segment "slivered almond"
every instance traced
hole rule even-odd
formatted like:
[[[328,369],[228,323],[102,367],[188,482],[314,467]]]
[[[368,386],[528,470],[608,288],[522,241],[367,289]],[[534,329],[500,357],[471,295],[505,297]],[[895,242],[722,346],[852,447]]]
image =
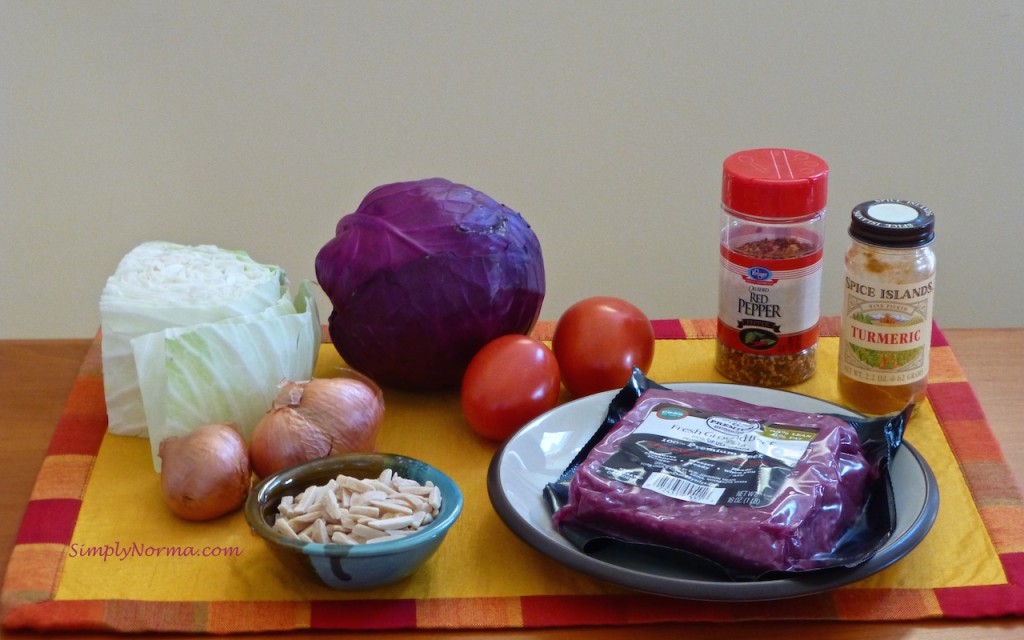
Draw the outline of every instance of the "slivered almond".
[[[340,475],[324,484],[309,487],[296,496],[284,496],[279,505],[274,527],[282,536],[313,542],[344,544],[378,543],[409,534],[434,521],[439,512],[441,504],[440,490],[430,482],[423,484],[400,476],[387,468],[376,478],[362,479]]]

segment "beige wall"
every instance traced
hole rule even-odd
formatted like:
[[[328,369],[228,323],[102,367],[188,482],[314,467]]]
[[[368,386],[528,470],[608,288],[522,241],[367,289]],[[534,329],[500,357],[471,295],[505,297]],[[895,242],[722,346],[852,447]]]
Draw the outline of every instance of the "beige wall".
[[[763,2],[741,1],[673,2],[60,2],[5,0],[0,4],[0,265],[0,338],[91,336],[99,323],[97,303],[104,281],[126,251],[152,238],[246,249],[258,260],[282,264],[294,280],[313,277],[313,258],[341,215],[353,210],[367,190],[384,182],[440,176],[475,186],[523,213],[541,238],[548,274],[547,319],[585,295],[608,294],[630,298],[654,317],[714,315],[716,306],[716,240],[721,159],[735,150],[769,145],[800,147],[823,155],[832,167],[823,312],[838,313],[846,223],[851,205],[877,196],[917,199],[937,211],[940,274],[935,313],[943,326],[1024,326],[1022,214],[1024,199],[1024,2]]]

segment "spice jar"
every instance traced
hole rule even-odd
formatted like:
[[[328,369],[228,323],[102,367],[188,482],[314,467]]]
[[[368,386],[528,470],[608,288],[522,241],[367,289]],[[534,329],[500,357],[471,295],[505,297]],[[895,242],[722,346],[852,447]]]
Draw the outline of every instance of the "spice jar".
[[[898,200],[875,200],[860,204],[852,210],[849,232],[851,243],[845,258],[846,270],[840,340],[838,386],[845,405],[865,413],[882,414],[901,411],[908,405],[922,402],[926,393],[931,338],[933,297],[936,266],[932,244],[934,237],[934,217],[932,212],[920,204]]]
[[[718,326],[717,330],[716,367],[721,374],[736,382],[769,387],[792,385],[811,377],[816,369],[825,212],[829,166],[820,157],[804,151],[779,148],[764,148],[737,152],[723,162]]]

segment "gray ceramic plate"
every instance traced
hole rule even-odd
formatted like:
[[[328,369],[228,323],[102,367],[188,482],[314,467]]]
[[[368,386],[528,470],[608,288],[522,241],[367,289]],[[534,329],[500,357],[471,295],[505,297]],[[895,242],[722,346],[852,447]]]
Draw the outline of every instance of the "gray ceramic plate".
[[[557,479],[603,419],[615,391],[611,391],[571,401],[531,421],[508,440],[492,459],[488,474],[488,489],[491,502],[504,523],[526,543],[558,562],[580,572],[623,587],[666,596],[713,601],[749,601],[778,599],[814,594],[861,580],[899,561],[923,540],[934,522],[938,510],[939,494],[936,480],[927,463],[913,447],[904,442],[891,468],[898,518],[895,534],[870,560],[854,568],[831,569],[755,582],[736,582],[720,579],[664,560],[650,554],[617,547],[594,554],[584,554],[552,528],[549,510],[541,497],[544,486]],[[667,387],[720,395],[762,405],[809,412],[854,414],[840,406],[808,396],[779,390],[722,383],[678,383]]]

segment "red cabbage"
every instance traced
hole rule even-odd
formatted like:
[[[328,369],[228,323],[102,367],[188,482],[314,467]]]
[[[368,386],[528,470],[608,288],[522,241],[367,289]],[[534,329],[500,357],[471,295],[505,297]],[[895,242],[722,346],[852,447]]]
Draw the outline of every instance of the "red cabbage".
[[[334,307],[329,318],[329,336],[347,364],[385,385],[422,390],[457,386],[471,358],[488,342],[504,334],[530,332],[539,315],[545,292],[545,275],[539,240],[521,215],[477,190],[439,178],[382,185],[369,192],[354,212],[339,219],[335,236],[322,247],[315,260],[316,277]]]

